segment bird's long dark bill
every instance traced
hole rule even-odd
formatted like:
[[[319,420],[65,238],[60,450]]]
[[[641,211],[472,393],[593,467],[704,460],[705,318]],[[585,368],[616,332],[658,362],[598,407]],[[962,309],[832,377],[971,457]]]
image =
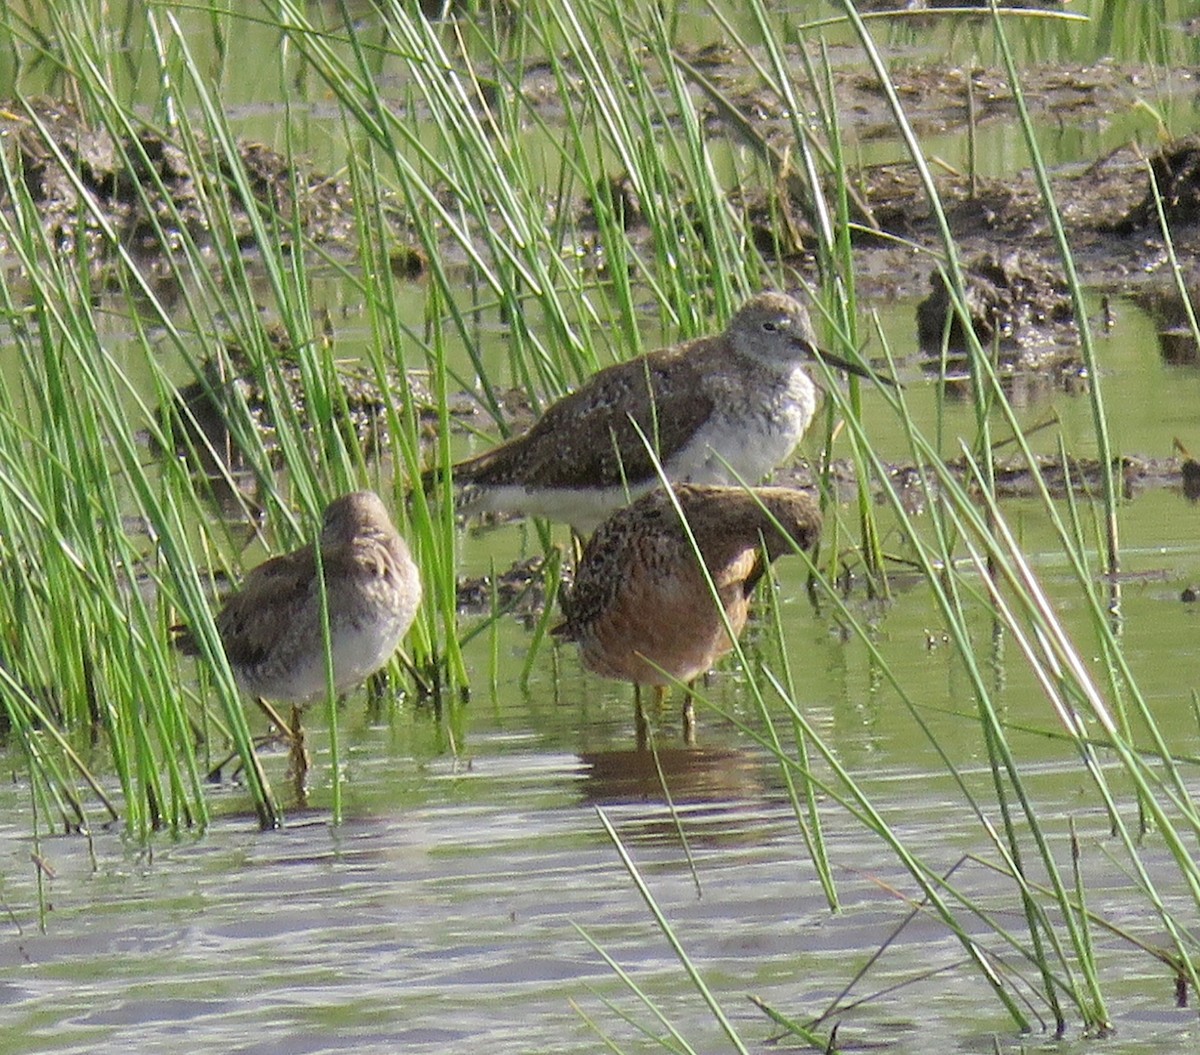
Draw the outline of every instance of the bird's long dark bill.
[[[893,387],[900,387],[896,380],[887,375],[869,370],[864,367],[841,358],[824,350],[814,349],[815,355],[828,365],[864,378],[873,379]]]

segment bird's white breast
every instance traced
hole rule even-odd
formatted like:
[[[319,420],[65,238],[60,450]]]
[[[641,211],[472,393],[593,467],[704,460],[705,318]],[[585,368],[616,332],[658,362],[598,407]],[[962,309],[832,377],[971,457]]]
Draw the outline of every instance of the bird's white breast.
[[[705,484],[736,484],[739,477],[750,483],[757,482],[789,457],[807,429],[816,410],[816,389],[802,369],[798,366],[780,378],[777,386],[765,393],[727,392],[725,405],[719,405],[709,420],[664,467],[672,481]]]
[[[764,378],[757,362],[751,371],[744,366],[710,378],[714,408],[709,418],[662,468],[673,483],[736,484],[741,478],[752,484],[768,474],[792,453],[815,413],[816,389],[800,365]],[[570,522],[581,534],[589,534],[607,515],[659,485],[656,474],[644,480],[628,480],[628,486],[546,488],[522,483],[463,488],[461,506],[464,511],[513,511]],[[670,414],[670,406],[659,406],[659,414]]]

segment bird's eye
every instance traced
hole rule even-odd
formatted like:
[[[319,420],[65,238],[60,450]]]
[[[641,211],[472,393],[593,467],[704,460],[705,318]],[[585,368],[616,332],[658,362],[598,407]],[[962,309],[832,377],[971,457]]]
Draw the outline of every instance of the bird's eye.
[[[769,321],[764,321],[762,324],[762,329],[766,332],[775,332],[778,328],[775,322]]]

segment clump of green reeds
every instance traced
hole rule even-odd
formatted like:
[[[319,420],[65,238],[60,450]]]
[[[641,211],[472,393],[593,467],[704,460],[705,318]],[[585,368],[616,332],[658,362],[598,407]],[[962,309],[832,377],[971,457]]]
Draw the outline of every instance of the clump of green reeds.
[[[425,573],[427,602],[410,641],[415,667],[454,689],[468,684],[454,604],[458,533],[449,496],[409,489],[423,467],[453,459],[448,395],[466,387],[505,432],[500,388],[519,385],[539,407],[609,359],[637,353],[648,311],[672,339],[718,325],[745,294],[764,285],[795,287],[797,275],[760,247],[730,196],[731,178],[787,189],[773,203],[781,218],[800,211],[815,233],[811,278],[830,339],[852,358],[863,340],[850,233],[864,218],[852,191],[830,65],[788,49],[804,30],[755,1],[741,19],[717,18],[793,117],[791,151],[758,137],[682,52],[679,11],[656,3],[577,0],[529,7],[520,19],[432,24],[401,2],[380,3],[381,24],[370,38],[347,13],[315,25],[308,7],[281,0],[265,6],[279,51],[278,80],[334,99],[339,176],[352,186],[357,250],[350,258],[314,246],[299,215],[285,216],[260,199],[217,89],[234,30],[263,19],[206,9],[210,37],[184,31],[189,12],[150,8],[137,54],[145,60],[135,97],[104,44],[129,32],[49,6],[44,33],[9,9],[10,46],[62,86],[94,125],[109,129],[165,274],[155,282],[92,200],[82,172],[65,158],[82,201],[74,229],[52,238],[10,153],[0,159],[0,229],[21,273],[0,272],[0,302],[16,367],[0,376],[0,685],[14,740],[25,754],[39,819],[72,828],[120,815],[133,833],[205,823],[209,806],[203,778],[213,743],[229,738],[246,764],[249,793],[264,825],[279,817],[211,620],[213,567],[238,574],[250,551],[209,500],[226,483],[273,551],[310,540],[321,506],[335,492],[369,484],[388,494]],[[1119,561],[1116,494],[1106,484],[1095,540],[1085,538],[1082,511],[1041,494],[1088,611],[1088,643],[1103,662],[1094,676],[1013,539],[989,484],[993,431],[1020,432],[982,348],[971,355],[978,430],[962,442],[972,485],[964,488],[914,422],[903,392],[885,401],[937,494],[926,520],[912,518],[888,484],[855,390],[830,404],[846,421],[862,488],[849,533],[831,505],[823,571],[853,538],[883,590],[883,540],[867,484],[881,487],[970,680],[993,789],[986,803],[967,787],[956,759],[943,755],[1020,910],[1024,932],[1002,930],[905,841],[806,718],[787,661],[752,681],[758,721],[741,725],[779,759],[832,909],[838,903],[829,851],[820,838],[824,794],[886,845],[1018,1029],[1029,1019],[979,943],[980,926],[1008,954],[1030,963],[1051,1020],[1102,1028],[1108,1017],[1080,885],[1066,876],[976,652],[972,615],[984,610],[1034,674],[1064,739],[1111,819],[1139,892],[1171,936],[1173,957],[1194,984],[1192,942],[1146,872],[1098,753],[1110,751],[1193,894],[1200,886],[1185,840],[1198,823],[1186,784],[1124,661],[1108,598],[1094,583],[1092,547],[1110,572]],[[229,343],[241,350],[275,427],[273,449],[235,399],[225,422],[243,466],[212,481],[194,471],[205,441],[158,412],[188,380],[206,380],[205,353]],[[314,268],[333,268],[351,285],[366,334],[355,353],[389,394],[386,462],[369,459],[335,423],[344,405],[337,356],[313,300]],[[166,199],[139,137],[147,113],[201,174],[199,223],[153,204]],[[935,257],[962,303],[957,255],[904,111],[891,91],[898,134],[921,172],[944,237]],[[531,59],[544,61],[561,98],[561,128],[524,95],[524,70]],[[419,245],[429,269],[418,288],[399,287],[390,264],[402,238]],[[204,654],[205,692],[170,646],[175,621],[190,624]],[[670,936],[685,970],[735,1048],[741,1045],[680,936]],[[300,370],[303,400],[292,399],[267,323],[279,324]],[[420,371],[433,397],[437,438],[424,447],[413,376]],[[847,24],[887,90],[887,64],[851,4]],[[918,686],[903,685],[874,653],[881,674],[922,731]],[[1095,441],[1109,462],[1102,388],[1092,360]],[[482,314],[505,321],[503,356],[494,355],[475,320]],[[57,140],[29,105],[17,117],[52,153]],[[628,227],[613,181],[629,186],[645,221]],[[300,153],[292,116],[282,110],[288,156]],[[839,616],[868,646],[872,637],[844,607]],[[191,447],[187,457],[152,458],[145,434],[160,451]],[[1134,743],[1126,707],[1152,745]],[[989,31],[1003,59],[1006,39],[998,21]],[[102,274],[87,256],[93,244],[105,257]]]
[[[979,939],[980,926],[1006,954],[1022,957],[1033,973],[1030,983],[1056,1034],[1075,1021],[1092,1034],[1107,1030],[1110,1016],[1091,938],[1093,926],[1077,862],[1073,876],[1062,874],[1060,839],[1044,818],[986,672],[978,661],[973,618],[982,608],[997,633],[1012,641],[1046,697],[1047,712],[1107,813],[1132,878],[1131,895],[1140,898],[1170,936],[1169,964],[1195,985],[1194,939],[1147,871],[1138,828],[1130,826],[1101,756],[1116,760],[1120,775],[1136,789],[1141,811],[1176,863],[1183,888],[1200,897],[1196,868],[1187,847],[1196,830],[1197,812],[1189,790],[1122,654],[1114,607],[1120,596],[1098,586],[1092,549],[1110,576],[1119,569],[1118,500],[1110,472],[1097,499],[1094,538],[1080,531],[1081,513],[1070,490],[1063,508],[1046,487],[986,352],[976,341],[970,357],[979,431],[960,444],[970,475],[965,487],[915,422],[902,391],[890,400],[929,485],[924,518],[913,517],[891,486],[854,401],[829,390],[852,435],[861,473],[876,479],[929,589],[967,674],[992,778],[992,796],[983,801],[961,777],[960,764],[932,740],[979,824],[1025,922],[1023,932],[1001,926],[940,870],[908,849],[885,810],[878,808],[806,716],[793,684],[766,669],[761,690],[784,704],[797,742],[786,750],[769,708],[760,708],[761,727],[737,723],[780,759],[791,789],[815,786],[886,844],[913,878],[925,910],[936,915],[1019,1031],[1031,1028],[1025,995],[1001,973]],[[1040,489],[1041,502],[1075,577],[1079,597],[1089,613],[1085,645],[1068,632],[1017,543],[994,496],[991,461],[995,428],[1013,437]],[[997,55],[1006,67],[1052,231],[1072,289],[1093,408],[1094,438],[1102,466],[1112,466],[1100,372],[1089,333],[1081,288],[1022,98],[1020,83],[999,18],[992,25]],[[921,174],[943,237],[937,258],[969,333],[957,252],[917,141],[889,81],[886,62],[852,4],[845,13],[893,106],[897,132]],[[926,736],[917,687],[898,682],[866,629],[826,579],[818,579],[826,600],[871,652],[877,669]],[[674,932],[625,850],[621,856],[686,971],[723,1031],[729,1024],[685,950],[687,938]],[[831,237],[824,259],[852,307],[853,263],[843,244]],[[779,52],[778,23],[756,5],[759,50],[770,57]],[[764,1007],[774,1022],[811,1045],[823,1042],[786,1012]],[[784,93],[789,72],[777,61],[760,72],[777,92]],[[838,119],[829,96],[821,127],[836,146]],[[810,201],[819,202],[829,189],[819,179],[810,183]],[[644,992],[635,990],[680,1042],[680,1036]],[[819,875],[829,866],[824,846],[813,852]],[[1150,738],[1148,747],[1133,739],[1134,725]],[[806,839],[821,839],[818,825],[806,829]],[[843,206],[837,228],[844,231],[849,217]],[[1099,668],[1083,657],[1100,656]],[[812,133],[801,128],[798,143]]]
[[[383,220],[386,196],[370,163],[352,169],[361,257],[335,262],[344,273],[356,267],[372,338],[357,358],[367,363],[387,404],[383,430],[390,461],[370,463],[340,425],[347,417],[336,352],[312,300],[311,263],[318,259],[297,208],[285,216],[264,200],[189,41],[170,17],[152,20],[163,130],[196,174],[196,215],[180,216],[147,151],[146,123],[110,87],[98,33],[72,34],[65,23],[54,26],[63,48],[53,56],[86,125],[107,131],[157,257],[153,281],[112,226],[101,197],[34,104],[20,106],[24,132],[69,175],[81,205],[73,230],[48,231],[16,154],[3,157],[4,235],[21,263],[21,283],[2,286],[21,374],[5,377],[2,398],[12,410],[6,436],[8,573],[18,585],[5,625],[22,630],[9,652],[9,720],[24,746],[49,819],[86,827],[88,811],[73,786],[79,778],[134,831],[203,824],[208,816],[203,774],[229,738],[241,756],[261,823],[276,823],[279,809],[255,757],[247,721],[211,622],[213,562],[237,575],[246,540],[217,509],[217,496],[231,496],[251,526],[265,519],[269,547],[284,550],[311,539],[329,496],[371,485],[389,497],[434,589],[410,643],[416,669],[448,672],[451,686],[465,682],[455,634],[453,521],[436,520],[419,492],[407,501],[421,459],[417,402],[407,380],[417,362],[435,377],[444,359],[440,326],[423,337],[399,318],[388,259],[395,245]],[[206,360],[233,345],[273,427],[271,448],[237,394],[216,393],[237,466],[226,463],[178,397],[185,380],[215,386]],[[170,645],[176,620],[191,626],[221,708],[190,688],[191,676]],[[282,331],[303,392],[285,383],[273,325]],[[106,316],[97,315],[92,252],[102,253]],[[80,750],[80,736],[104,743],[101,755]],[[119,797],[103,787],[110,765],[120,785]],[[248,223],[256,253],[252,262],[243,250]],[[64,254],[57,240],[71,239],[77,252]]]

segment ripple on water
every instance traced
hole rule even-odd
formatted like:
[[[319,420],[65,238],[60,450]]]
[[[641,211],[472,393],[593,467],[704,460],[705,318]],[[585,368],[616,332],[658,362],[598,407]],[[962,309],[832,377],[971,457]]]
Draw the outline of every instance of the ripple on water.
[[[611,999],[643,1021],[645,1014],[578,930],[579,926],[654,996],[700,1051],[723,1049],[719,1031],[695,994],[598,822],[596,807],[604,810],[664,912],[747,1042],[757,1045],[774,1031],[744,996],[752,992],[797,1018],[821,1011],[874,949],[889,946],[854,993],[865,996],[904,981],[909,987],[843,1016],[843,1036],[898,1051],[950,1050],[994,1030],[1003,1038],[1012,1030],[973,971],[961,969],[964,951],[930,911],[913,912],[918,893],[889,850],[824,801],[825,832],[843,901],[842,914],[830,916],[778,773],[751,751],[722,748],[663,751],[658,763],[674,793],[674,813],[663,802],[657,769],[628,750],[477,757],[469,773],[447,765],[426,782],[426,801],[388,807],[375,798],[368,813],[333,829],[320,814],[306,814],[280,831],[258,834],[241,821],[218,821],[201,839],[157,840],[150,853],[129,849],[116,835],[44,840],[40,848],[56,869],[47,934],[27,926],[17,940],[0,944],[0,993],[11,1051],[155,1053],[219,1048],[230,1052],[393,1051],[594,1052],[599,1042],[573,1008],[576,1002],[634,1051],[647,1049],[599,1000]],[[952,820],[956,807],[940,785],[881,771],[870,776],[908,847],[946,873],[973,847]],[[1129,1001],[1134,1035],[1171,1035],[1185,1024],[1170,1007],[1164,978],[1151,971],[1137,981],[1145,996]],[[27,840],[11,835],[0,841],[6,900],[21,921],[32,918]],[[965,864],[952,877],[964,892],[1015,920],[1013,899],[985,868]],[[1117,868],[1090,876],[1094,908],[1119,909],[1122,878]],[[938,1004],[937,1023],[913,1019],[910,1010]],[[1080,833],[1102,840],[1104,827],[1082,823]],[[680,843],[678,828],[686,832],[695,877]]]

